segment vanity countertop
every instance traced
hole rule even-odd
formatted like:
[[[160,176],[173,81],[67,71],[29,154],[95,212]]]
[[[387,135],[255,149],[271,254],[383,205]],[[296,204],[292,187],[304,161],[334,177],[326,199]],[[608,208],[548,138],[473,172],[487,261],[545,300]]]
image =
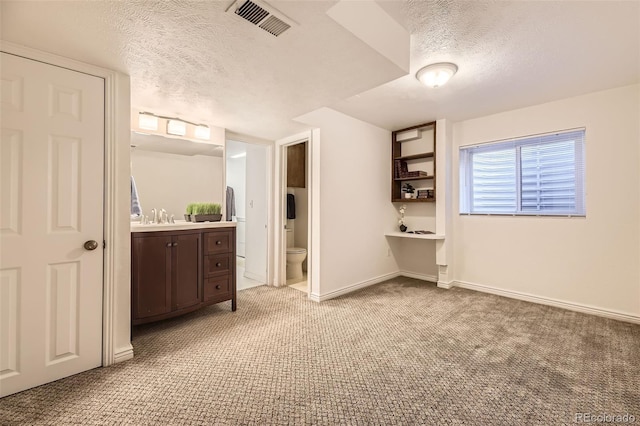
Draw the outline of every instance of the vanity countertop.
[[[223,221],[217,222],[188,222],[181,220],[173,224],[141,224],[134,222],[131,223],[131,233],[144,232],[170,231],[185,230],[189,230],[211,228],[219,228],[236,227],[236,222]]]

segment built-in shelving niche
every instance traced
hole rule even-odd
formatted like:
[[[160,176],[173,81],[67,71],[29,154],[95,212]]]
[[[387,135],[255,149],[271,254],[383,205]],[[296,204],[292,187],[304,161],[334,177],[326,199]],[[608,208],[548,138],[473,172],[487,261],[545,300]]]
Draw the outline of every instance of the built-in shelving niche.
[[[436,143],[436,122],[430,122],[392,132],[392,164],[391,201],[407,203],[436,202]],[[416,189],[413,198],[405,198],[402,188],[407,181]]]

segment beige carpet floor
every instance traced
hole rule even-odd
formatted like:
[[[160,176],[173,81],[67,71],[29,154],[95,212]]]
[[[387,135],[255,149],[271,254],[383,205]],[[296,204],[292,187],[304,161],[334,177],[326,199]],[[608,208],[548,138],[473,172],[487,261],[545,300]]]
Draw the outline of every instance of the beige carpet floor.
[[[320,304],[308,301],[303,293],[289,288],[257,287],[239,292],[238,311],[231,313],[227,302],[179,318],[136,328],[134,336],[135,359],[107,368],[100,368],[4,398],[0,402],[1,425],[270,425],[327,424],[367,425],[464,424],[476,425],[573,424],[577,413],[621,415],[630,412],[640,423],[640,326],[460,289],[443,290],[416,280],[399,278]]]

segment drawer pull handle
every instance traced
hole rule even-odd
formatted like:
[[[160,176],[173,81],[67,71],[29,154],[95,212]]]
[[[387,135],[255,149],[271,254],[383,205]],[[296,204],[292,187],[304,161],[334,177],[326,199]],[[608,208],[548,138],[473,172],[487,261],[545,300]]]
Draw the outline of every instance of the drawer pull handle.
[[[173,242],[173,245],[174,247],[179,245],[178,244],[176,241],[174,244]]]
[[[171,247],[172,245],[172,243],[170,242],[168,243],[166,243],[166,247]]]
[[[220,267],[221,265],[220,261],[219,263],[218,261],[216,264],[216,267]]]
[[[216,245],[221,245],[222,243],[219,239],[217,242],[216,240]]]
[[[218,289],[220,289],[220,285],[216,285],[216,289],[220,290]]]

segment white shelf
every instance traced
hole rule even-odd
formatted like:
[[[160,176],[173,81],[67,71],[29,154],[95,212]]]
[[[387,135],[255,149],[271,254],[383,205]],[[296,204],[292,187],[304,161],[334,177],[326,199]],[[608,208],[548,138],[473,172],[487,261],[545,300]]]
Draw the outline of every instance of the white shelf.
[[[446,236],[435,234],[416,234],[404,232],[389,232],[384,235],[390,237],[411,238],[416,239],[437,240],[444,240]]]

